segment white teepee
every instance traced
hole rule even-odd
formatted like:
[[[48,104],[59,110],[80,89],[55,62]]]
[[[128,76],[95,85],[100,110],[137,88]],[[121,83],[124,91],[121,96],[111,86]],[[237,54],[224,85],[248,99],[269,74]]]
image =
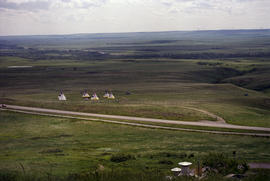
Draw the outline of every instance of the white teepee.
[[[84,92],[82,97],[85,98],[90,98],[90,95],[86,92]]]
[[[95,100],[95,101],[99,100],[99,98],[96,93],[94,93],[91,98],[91,100]]]
[[[108,99],[115,99],[115,96],[111,93],[110,92]]]
[[[106,92],[103,97],[106,98],[110,97],[109,96],[109,93],[107,92]]]
[[[62,93],[60,93],[58,97],[59,101],[66,101],[67,100],[64,94]]]

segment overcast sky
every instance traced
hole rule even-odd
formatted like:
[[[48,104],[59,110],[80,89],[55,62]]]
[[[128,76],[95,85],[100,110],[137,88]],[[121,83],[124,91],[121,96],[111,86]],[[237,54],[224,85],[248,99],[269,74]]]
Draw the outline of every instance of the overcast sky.
[[[270,28],[270,0],[0,0],[0,35],[18,35],[41,34],[61,34],[84,33],[121,32],[159,31],[182,30],[228,29],[247,29]]]

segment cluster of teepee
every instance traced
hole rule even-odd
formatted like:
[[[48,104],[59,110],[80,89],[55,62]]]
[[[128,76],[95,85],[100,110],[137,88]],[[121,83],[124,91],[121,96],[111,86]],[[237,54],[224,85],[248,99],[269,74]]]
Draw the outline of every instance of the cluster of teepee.
[[[99,98],[95,92],[91,97],[87,92],[88,91],[84,91],[82,95],[82,98],[86,100],[89,100],[90,99],[94,101],[98,101],[99,99]],[[110,94],[107,90],[103,97],[109,99],[115,99],[115,97],[112,93],[111,91]],[[67,100],[63,92],[61,92],[58,97],[59,101],[65,101]]]
[[[112,93],[111,91],[110,93],[106,91],[106,92],[103,97],[109,99],[115,99],[115,97]]]

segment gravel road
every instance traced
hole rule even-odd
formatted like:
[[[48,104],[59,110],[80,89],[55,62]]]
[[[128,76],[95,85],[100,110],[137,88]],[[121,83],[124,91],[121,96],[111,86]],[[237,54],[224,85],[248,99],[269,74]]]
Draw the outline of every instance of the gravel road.
[[[212,121],[206,121],[208,120],[196,122],[180,121],[171,120],[159,119],[151,118],[133,117],[129,116],[109,115],[101,114],[89,113],[77,112],[60,110],[31,107],[20,106],[12,105],[6,105],[7,107],[5,108],[10,109],[21,110],[39,112],[47,113],[60,114],[71,115],[82,116],[86,116],[102,118],[108,118],[124,120],[129,120],[145,122],[163,123],[168,124],[188,125],[193,126],[197,126],[216,127],[220,128],[241,129],[246,130],[265,131],[269,131],[270,133],[270,128],[260,127],[247,126],[233,125],[225,123],[221,123]]]

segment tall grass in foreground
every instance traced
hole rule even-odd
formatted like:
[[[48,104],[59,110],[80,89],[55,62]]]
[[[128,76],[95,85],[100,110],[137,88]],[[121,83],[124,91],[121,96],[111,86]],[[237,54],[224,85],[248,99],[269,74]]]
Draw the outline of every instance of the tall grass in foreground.
[[[85,171],[80,173],[70,173],[66,175],[60,176],[53,175],[52,171],[40,173],[34,172],[36,173],[26,173],[23,165],[20,164],[22,171],[0,170],[0,181],[68,181],[190,181],[196,181],[200,180],[211,181],[235,180],[237,178],[228,178],[225,176],[232,173],[239,174],[242,181],[262,181],[270,179],[270,171],[262,170],[254,170],[247,173],[246,172],[248,169],[246,162],[235,158],[229,158],[228,156],[221,153],[210,153],[202,159],[202,165],[204,168],[208,167],[209,171],[203,173],[201,177],[189,177],[185,176],[175,177],[170,172],[168,168],[168,172],[161,171],[157,169],[141,170],[127,169],[129,168],[106,169],[104,166],[100,165],[94,170]],[[130,155],[116,155],[111,157],[111,161],[116,162],[124,162],[130,159],[135,159]]]
[[[0,181],[196,181],[200,180],[209,181],[218,181],[239,180],[234,178],[230,179],[223,176],[219,174],[212,174],[205,178],[200,179],[193,177],[173,177],[157,171],[147,172],[133,172],[125,170],[118,170],[102,172],[91,172],[74,174],[70,174],[66,176],[62,177],[52,175],[49,173],[45,173],[41,175],[37,175],[29,173],[16,172],[5,170],[0,170]],[[266,170],[257,171],[242,179],[242,181],[266,181],[270,179],[270,172]]]

